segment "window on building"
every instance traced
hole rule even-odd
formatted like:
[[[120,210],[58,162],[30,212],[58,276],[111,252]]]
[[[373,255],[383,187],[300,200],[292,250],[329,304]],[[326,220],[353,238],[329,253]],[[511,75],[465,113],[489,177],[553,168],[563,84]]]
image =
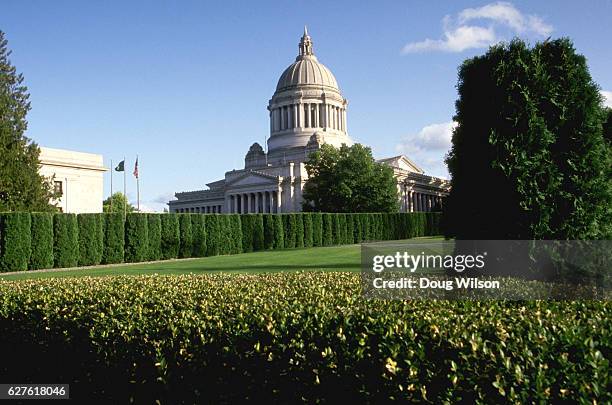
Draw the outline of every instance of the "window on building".
[[[54,194],[55,192],[58,196],[62,196],[63,194],[63,183],[60,181],[54,181]]]

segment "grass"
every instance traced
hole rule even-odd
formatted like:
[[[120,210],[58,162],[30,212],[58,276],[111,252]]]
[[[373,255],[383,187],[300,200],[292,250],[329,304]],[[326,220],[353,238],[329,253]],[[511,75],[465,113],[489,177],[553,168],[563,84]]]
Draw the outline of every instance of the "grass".
[[[43,278],[121,275],[136,275],[157,273],[166,275],[173,274],[190,274],[228,272],[239,274],[305,270],[348,271],[358,271],[360,267],[360,245],[355,245],[296,249],[276,251],[264,251],[225,256],[217,256],[186,260],[167,261],[145,264],[141,264],[107,267],[95,267],[82,269],[50,271],[46,272],[23,272],[15,274],[0,275],[0,280],[36,279]]]
[[[264,273],[284,271],[312,270],[325,271],[360,271],[360,244],[339,246],[293,249],[274,251],[264,251],[224,256],[217,256],[192,259],[163,261],[154,263],[96,267],[67,270],[40,271],[26,271],[18,273],[0,275],[0,280],[11,280],[70,277],[123,275],[160,274],[168,275],[175,274],[194,274],[227,272],[239,274],[250,273]],[[439,237],[415,238],[423,242],[442,239]]]

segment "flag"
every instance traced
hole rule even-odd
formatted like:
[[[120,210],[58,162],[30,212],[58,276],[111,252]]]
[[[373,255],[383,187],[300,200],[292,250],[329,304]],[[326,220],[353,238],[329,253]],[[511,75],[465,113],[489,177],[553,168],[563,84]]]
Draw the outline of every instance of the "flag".
[[[120,162],[115,169],[115,171],[121,172],[125,171],[124,168],[125,160],[124,160]]]
[[[139,178],[138,165],[138,156],[135,163],[135,166],[133,174],[137,179]]]

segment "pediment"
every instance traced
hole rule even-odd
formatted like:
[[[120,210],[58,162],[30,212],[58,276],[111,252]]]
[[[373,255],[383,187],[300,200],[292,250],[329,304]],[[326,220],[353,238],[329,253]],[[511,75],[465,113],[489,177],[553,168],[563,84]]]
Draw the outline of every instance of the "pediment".
[[[397,169],[418,173],[423,173],[425,172],[412,161],[404,155],[400,155],[396,156],[379,160],[379,161]]]
[[[232,180],[226,184],[226,188],[229,187],[234,187],[256,185],[278,185],[278,178],[279,177],[253,171],[250,171]]]

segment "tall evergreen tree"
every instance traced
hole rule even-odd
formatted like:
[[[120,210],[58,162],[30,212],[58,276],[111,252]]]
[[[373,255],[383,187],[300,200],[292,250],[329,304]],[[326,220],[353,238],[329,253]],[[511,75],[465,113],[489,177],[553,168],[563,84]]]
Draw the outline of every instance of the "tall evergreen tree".
[[[459,71],[457,112],[454,118],[458,124],[453,134],[451,150],[446,160],[452,179],[446,214],[446,234],[461,239],[605,239],[611,237],[612,178],[610,174],[611,159],[610,148],[602,136],[605,113],[598,86],[592,80],[584,56],[577,54],[568,38],[540,43],[531,48],[519,40],[494,46],[486,54],[465,61]]]
[[[30,109],[29,95],[26,87],[23,83],[23,74],[16,74],[16,69],[9,60],[10,53],[4,33],[0,30],[0,211],[51,211],[56,209],[50,204],[50,199],[54,197],[49,180],[39,174],[39,158],[40,150],[37,145],[24,135],[27,128],[26,116]]]

